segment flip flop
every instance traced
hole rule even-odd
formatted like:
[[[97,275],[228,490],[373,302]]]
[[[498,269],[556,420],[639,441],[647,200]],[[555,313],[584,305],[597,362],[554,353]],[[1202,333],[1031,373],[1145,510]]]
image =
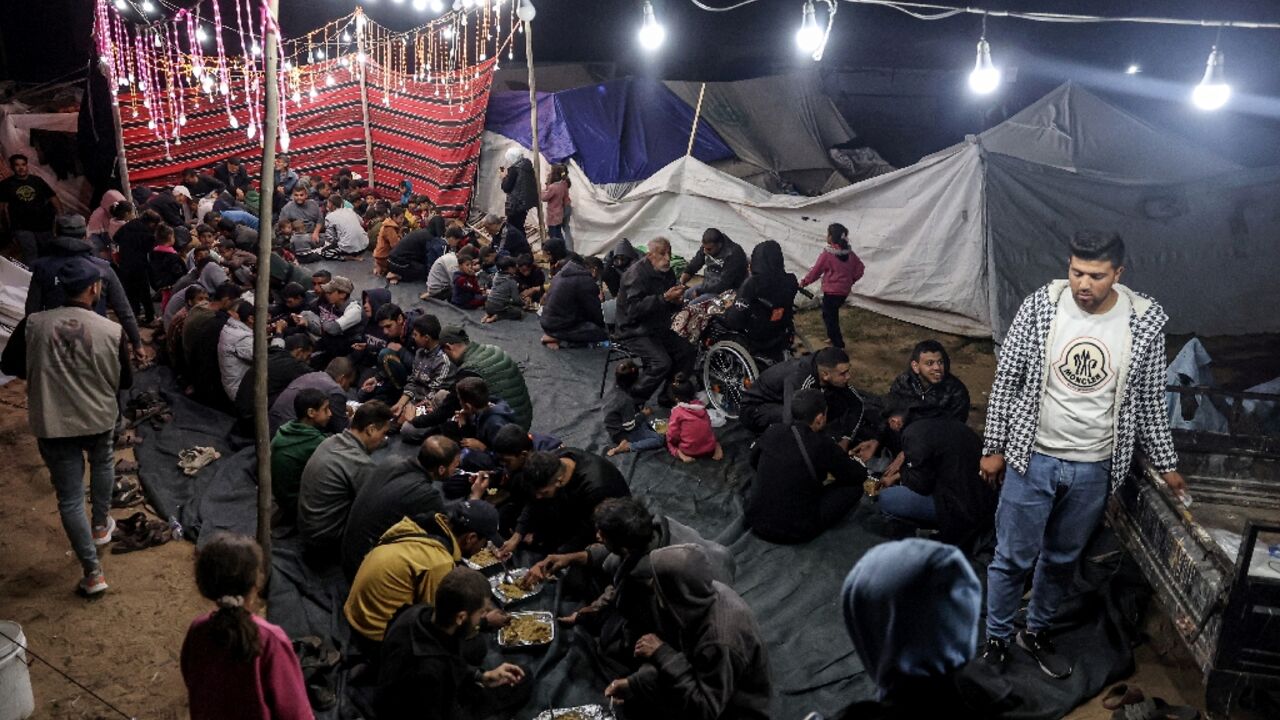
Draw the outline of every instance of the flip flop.
[[[1125,683],[1118,683],[1107,691],[1102,700],[1102,705],[1104,709],[1115,711],[1124,706],[1139,703],[1145,699],[1145,695],[1141,689],[1135,686],[1131,687]]]
[[[1139,702],[1121,707],[1112,714],[1112,720],[1197,720],[1201,717],[1199,711],[1189,706],[1176,706],[1170,705],[1161,698],[1149,698]]]

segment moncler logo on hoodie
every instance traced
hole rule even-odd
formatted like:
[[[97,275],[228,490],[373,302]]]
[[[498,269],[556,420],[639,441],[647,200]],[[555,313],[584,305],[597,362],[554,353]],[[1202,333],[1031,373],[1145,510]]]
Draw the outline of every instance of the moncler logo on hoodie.
[[[1091,393],[1103,386],[1111,374],[1111,355],[1105,344],[1095,338],[1087,337],[1080,337],[1069,343],[1054,368],[1059,377],[1067,387],[1076,392],[1084,394]]]

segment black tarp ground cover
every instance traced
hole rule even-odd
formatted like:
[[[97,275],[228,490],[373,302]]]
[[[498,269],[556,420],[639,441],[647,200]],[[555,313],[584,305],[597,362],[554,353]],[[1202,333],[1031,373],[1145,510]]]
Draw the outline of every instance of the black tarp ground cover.
[[[663,451],[614,458],[633,489],[657,513],[667,514],[730,548],[738,565],[734,587],[756,612],[769,652],[774,683],[773,718],[797,718],[814,709],[832,718],[851,703],[873,697],[874,689],[857,658],[842,621],[838,595],[844,576],[868,548],[885,540],[885,523],[867,500],[842,523],[806,546],[775,546],[744,531],[740,520],[743,488],[751,478],[746,459],[749,436],[733,423],[719,431],[727,459],[685,465]],[[181,397],[165,369],[142,373],[134,391],[161,389],[174,410],[174,421],[156,431],[144,425],[145,442],[137,451],[149,502],[163,515],[177,517],[195,542],[218,529],[253,535],[256,525],[255,451],[248,438],[231,435],[233,419]],[[567,445],[600,453],[606,445],[597,395],[606,351],[600,349],[549,351],[538,343],[541,333],[535,317],[483,326],[480,312],[464,312],[434,300],[425,306],[445,323],[464,324],[473,341],[499,344],[522,366],[535,408],[534,429],[561,437]],[[1042,676],[1025,654],[1016,651],[1009,675],[1020,703],[1010,718],[1058,718],[1131,668],[1130,622],[1120,619],[1115,587],[1105,570],[1117,566],[1120,552],[1091,551],[1086,574],[1104,576],[1084,584],[1097,590],[1073,599],[1072,625],[1059,636],[1058,645],[1077,662],[1073,676],[1058,682]],[[346,648],[349,631],[340,612],[347,588],[337,567],[320,574],[302,562],[296,538],[283,537],[274,542],[269,618],[294,637],[319,634]],[[604,667],[582,631],[564,628],[554,644],[542,652],[490,652],[490,664],[505,657],[526,667],[535,684],[532,700],[515,717],[527,719],[548,708],[602,701],[602,690],[615,675]],[[190,479],[177,468],[177,451],[195,445],[212,445],[224,456]],[[578,607],[555,584],[517,609],[548,609],[564,616]],[[381,287],[366,263],[325,263],[334,273],[348,275],[358,287]],[[417,284],[392,288],[393,298],[405,308],[419,305]],[[378,455],[404,455],[413,450],[395,437]],[[345,701],[325,717],[356,717],[355,705]]]

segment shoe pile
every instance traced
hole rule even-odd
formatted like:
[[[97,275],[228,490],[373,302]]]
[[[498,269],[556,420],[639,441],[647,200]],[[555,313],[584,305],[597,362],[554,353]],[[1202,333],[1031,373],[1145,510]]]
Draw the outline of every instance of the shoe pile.
[[[221,457],[220,453],[210,446],[196,446],[191,448],[180,451],[178,465],[187,476],[194,476],[204,467]]]
[[[291,642],[299,661],[307,688],[308,697],[313,709],[321,712],[334,708],[337,703],[335,671],[341,658],[340,652],[328,641],[315,636],[305,636]]]
[[[171,410],[161,394],[156,391],[147,391],[136,396],[127,403],[124,415],[129,421],[129,427],[135,427],[144,422],[150,421],[153,429],[158,431],[164,423],[172,421],[173,417]]]
[[[139,511],[118,523],[113,536],[115,543],[112,547],[112,554],[122,554],[164,544],[173,539],[173,532],[169,524],[162,520],[150,518],[143,512]]]
[[[145,499],[137,481],[126,477],[117,477],[113,485],[111,504],[111,508],[126,508],[141,504]]]

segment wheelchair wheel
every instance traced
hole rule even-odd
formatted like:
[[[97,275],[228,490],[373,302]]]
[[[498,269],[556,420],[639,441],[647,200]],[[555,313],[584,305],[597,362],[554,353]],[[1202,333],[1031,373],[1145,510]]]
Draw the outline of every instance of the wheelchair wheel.
[[[728,418],[737,419],[743,394],[760,375],[756,363],[747,349],[736,342],[725,340],[716,343],[706,352],[703,365],[703,385],[711,405],[723,412]]]

